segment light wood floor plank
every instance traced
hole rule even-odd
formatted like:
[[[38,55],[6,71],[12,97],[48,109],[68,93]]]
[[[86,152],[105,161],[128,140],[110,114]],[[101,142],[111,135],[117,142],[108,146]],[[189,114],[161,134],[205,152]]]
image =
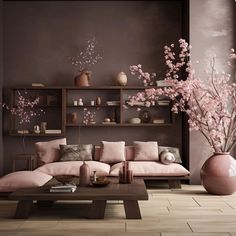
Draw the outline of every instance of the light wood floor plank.
[[[190,236],[188,235],[195,236],[230,236],[230,234],[228,233],[191,233],[193,234],[185,233],[165,233],[165,232],[160,235],[162,236]]]
[[[225,221],[223,218],[221,222],[217,221],[207,222],[198,221],[200,222],[189,222],[189,224],[193,232],[216,232],[214,233],[223,232],[236,232],[236,219],[232,222]]]
[[[142,220],[126,220],[123,205],[121,201],[110,201],[107,206],[104,220],[90,220],[85,218],[88,209],[87,206],[92,201],[83,201],[82,205],[80,201],[73,202],[69,201],[60,201],[52,207],[48,208],[38,208],[35,204],[32,209],[32,213],[28,219],[24,220],[17,220],[13,218],[15,213],[16,201],[0,201],[0,236],[39,236],[43,235],[60,236],[119,236],[218,236],[236,236],[236,194],[225,196],[218,196],[207,194],[202,186],[183,185],[181,189],[172,190],[168,189],[154,189],[148,190],[149,196],[149,201],[140,201],[140,208],[142,216]]]

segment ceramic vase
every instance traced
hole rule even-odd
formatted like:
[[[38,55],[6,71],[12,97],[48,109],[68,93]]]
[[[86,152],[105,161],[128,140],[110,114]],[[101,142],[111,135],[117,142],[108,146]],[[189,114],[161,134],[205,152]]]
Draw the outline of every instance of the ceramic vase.
[[[117,84],[121,86],[126,86],[127,84],[127,76],[124,72],[120,72],[120,74],[119,72],[116,78]]]
[[[72,112],[74,113],[71,113],[71,120],[72,124],[77,124],[78,122],[78,117],[76,112]]]
[[[202,184],[207,191],[207,192],[211,194],[224,195],[228,195],[233,194],[236,190],[236,160],[228,153],[214,153],[203,165],[201,169],[201,178]]]
[[[79,185],[83,187],[84,186],[88,186],[90,183],[90,169],[88,165],[84,162],[83,163],[80,167],[80,174],[79,181]]]
[[[86,70],[82,70],[84,71],[80,71],[82,72],[74,78],[74,85],[78,87],[86,87],[90,86],[89,82],[91,78],[91,73],[92,75],[91,71]]]

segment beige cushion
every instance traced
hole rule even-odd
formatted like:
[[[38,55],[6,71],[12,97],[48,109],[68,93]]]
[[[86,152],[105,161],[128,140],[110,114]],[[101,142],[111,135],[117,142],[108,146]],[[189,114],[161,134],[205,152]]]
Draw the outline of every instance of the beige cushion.
[[[38,165],[42,165],[48,163],[54,162],[59,160],[60,156],[60,149],[59,145],[62,144],[66,144],[66,138],[62,138],[64,139],[58,139],[46,142],[39,142],[35,143],[35,147],[38,158]]]
[[[166,151],[162,151],[159,156],[159,159],[162,164],[166,164],[167,165],[171,163],[175,162],[175,158],[173,154],[170,152]]]
[[[189,174],[189,171],[186,169],[181,165],[176,163],[172,163],[168,165],[164,165],[159,162],[155,162],[149,161],[150,162],[141,161],[137,162],[133,161],[129,161],[129,169],[133,171],[133,175],[136,176],[184,176]],[[117,163],[111,167],[110,175],[113,176],[118,176],[120,168],[121,168],[123,163]]]
[[[160,152],[166,151],[170,152],[174,155],[175,159],[175,162],[178,163],[182,163],[181,157],[180,155],[179,148],[177,147],[161,146],[158,146],[159,155],[162,153]]]
[[[72,175],[79,176],[80,174],[80,167],[83,163],[83,161],[67,161],[63,162],[56,162],[47,164],[40,167],[35,170],[54,176],[61,175]],[[110,165],[103,163],[95,161],[86,161],[86,164],[89,166],[91,175],[93,174],[93,171],[96,171],[98,175],[103,176],[109,175],[110,169]]]
[[[30,188],[39,187],[43,185],[49,181],[49,180],[53,177],[49,175],[41,172],[35,171],[17,171],[4,176],[0,178],[0,192],[10,192],[15,191],[22,188]]]
[[[135,141],[134,143],[135,151],[135,155],[134,160],[137,161],[158,161],[159,157],[158,152],[158,143],[156,142],[147,142]]]
[[[110,163],[115,163],[125,161],[125,143],[124,141],[116,142],[112,142],[102,141],[102,151],[100,159],[101,162]]]

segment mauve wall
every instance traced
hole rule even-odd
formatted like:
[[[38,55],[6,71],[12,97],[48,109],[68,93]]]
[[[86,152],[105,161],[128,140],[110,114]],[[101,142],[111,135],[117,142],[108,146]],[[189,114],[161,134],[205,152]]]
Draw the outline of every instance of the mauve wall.
[[[3,27],[2,29],[3,23],[3,8],[2,1],[0,0],[0,102],[2,102],[2,94],[3,76]],[[0,106],[0,177],[3,173],[3,142],[2,133],[3,135],[2,128],[2,110]]]
[[[206,63],[205,59],[215,54],[217,55],[217,67],[220,70],[227,70],[226,62],[229,49],[233,47],[234,30],[234,5],[236,4],[234,0],[190,0],[190,44],[193,46],[192,51],[192,61],[198,60],[201,62],[197,68],[197,72],[203,80],[205,77],[204,70],[206,67]],[[199,132],[190,132],[190,161],[191,179],[191,183],[197,184],[200,183],[200,169],[206,159],[210,156],[212,152],[207,142]]]
[[[128,75],[128,68],[130,64],[142,63],[146,71],[157,72],[158,77],[163,77],[164,72],[163,53],[163,46],[167,43],[175,42],[182,36],[181,19],[182,15],[181,1],[132,1],[128,2],[108,1],[93,2],[89,1],[59,2],[38,2],[4,2],[4,87],[23,85],[29,85],[33,82],[40,82],[50,85],[72,85],[75,72],[68,60],[69,56],[75,55],[88,39],[95,35],[99,44],[99,49],[103,54],[104,60],[93,68],[92,85],[103,86],[114,84],[114,76],[121,71],[125,71]],[[153,128],[117,127],[112,128],[102,127],[81,129],[81,142],[97,144],[102,140],[125,140],[129,145],[134,140],[158,140],[159,144],[182,147],[182,130],[181,121],[177,119],[176,124],[172,127]],[[15,153],[21,152],[21,138],[7,136],[8,127],[5,123],[4,150],[5,173],[11,170],[11,160]],[[78,143],[78,128],[68,128],[67,133],[68,143]],[[26,138],[28,151],[33,152],[33,142],[47,140],[50,138]],[[129,77],[128,85],[137,84],[137,80]]]

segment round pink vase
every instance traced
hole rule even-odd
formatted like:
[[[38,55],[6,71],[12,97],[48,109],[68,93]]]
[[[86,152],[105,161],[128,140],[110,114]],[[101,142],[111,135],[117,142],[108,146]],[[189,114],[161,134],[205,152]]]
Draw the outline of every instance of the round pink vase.
[[[214,153],[204,164],[201,169],[201,178],[202,184],[207,191],[207,192],[211,194],[224,195],[228,195],[233,194],[236,189],[236,160],[228,153]]]

